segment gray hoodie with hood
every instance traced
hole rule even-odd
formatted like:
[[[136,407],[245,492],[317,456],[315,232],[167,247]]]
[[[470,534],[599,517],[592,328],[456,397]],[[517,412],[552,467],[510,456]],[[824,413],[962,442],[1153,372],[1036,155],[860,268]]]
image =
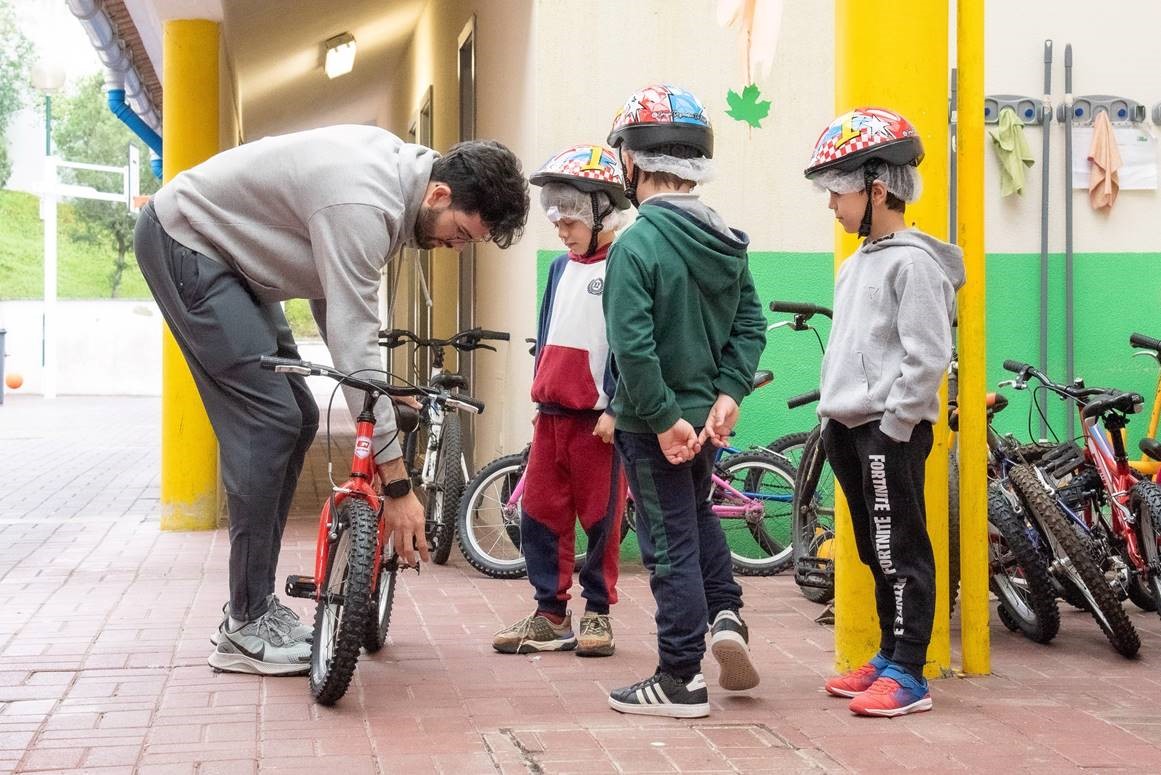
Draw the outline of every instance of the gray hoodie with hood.
[[[850,428],[878,420],[880,430],[895,441],[907,442],[919,421],[936,422],[939,412],[938,387],[951,358],[955,294],[965,281],[961,249],[910,228],[864,244],[841,267],[835,287],[834,319],[822,368],[818,414],[824,424],[830,418]]]

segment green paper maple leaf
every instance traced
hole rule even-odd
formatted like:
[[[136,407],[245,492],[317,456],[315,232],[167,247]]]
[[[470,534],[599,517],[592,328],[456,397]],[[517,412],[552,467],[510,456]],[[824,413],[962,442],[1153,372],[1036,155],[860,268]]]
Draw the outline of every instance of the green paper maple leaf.
[[[760,121],[768,116],[771,104],[770,100],[759,100],[760,94],[759,88],[754,84],[750,84],[743,89],[741,95],[731,89],[727,95],[727,101],[730,106],[727,115],[739,121],[743,121],[756,128],[760,128]]]

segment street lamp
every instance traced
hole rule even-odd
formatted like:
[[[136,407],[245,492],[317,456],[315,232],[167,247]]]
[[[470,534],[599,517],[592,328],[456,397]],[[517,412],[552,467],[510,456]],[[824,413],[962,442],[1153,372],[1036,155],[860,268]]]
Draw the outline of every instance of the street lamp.
[[[51,102],[52,94],[59,91],[63,87],[65,79],[65,71],[60,65],[44,60],[40,60],[31,67],[30,76],[33,86],[44,94],[46,119],[45,125],[46,135],[45,156],[52,156],[51,131],[52,116],[51,109]]]
[[[45,398],[56,398],[56,365],[55,312],[57,297],[57,248],[56,165],[52,153],[51,128],[51,95],[63,87],[65,76],[63,67],[41,59],[31,69],[31,81],[36,88],[44,93],[45,103],[45,181],[41,201],[41,216],[44,223],[44,304],[42,322],[42,354],[43,382],[42,393]]]

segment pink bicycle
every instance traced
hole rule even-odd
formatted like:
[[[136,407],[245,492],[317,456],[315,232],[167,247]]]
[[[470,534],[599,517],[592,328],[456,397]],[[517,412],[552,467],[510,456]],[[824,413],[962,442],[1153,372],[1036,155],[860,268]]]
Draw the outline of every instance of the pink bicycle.
[[[766,451],[724,448],[718,450],[713,477],[713,511],[720,519],[730,547],[735,572],[741,575],[760,576],[773,575],[792,564],[792,506],[795,471],[785,458]],[[524,474],[528,448],[523,453],[501,456],[482,468],[467,485],[462,496],[458,518],[458,533],[461,550],[470,564],[484,574],[496,578],[518,578],[527,574],[520,536],[520,504],[524,487]],[[630,494],[622,530],[622,539],[634,525],[634,509]],[[578,531],[577,562],[584,556],[583,531]]]

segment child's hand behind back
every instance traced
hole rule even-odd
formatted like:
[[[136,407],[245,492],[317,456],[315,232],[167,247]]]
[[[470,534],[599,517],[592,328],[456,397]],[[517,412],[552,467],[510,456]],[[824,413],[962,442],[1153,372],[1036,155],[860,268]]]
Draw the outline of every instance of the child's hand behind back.
[[[660,447],[663,454],[670,463],[674,465],[689,461],[700,451],[702,444],[692,425],[684,419],[679,419],[671,428],[657,435]]]

